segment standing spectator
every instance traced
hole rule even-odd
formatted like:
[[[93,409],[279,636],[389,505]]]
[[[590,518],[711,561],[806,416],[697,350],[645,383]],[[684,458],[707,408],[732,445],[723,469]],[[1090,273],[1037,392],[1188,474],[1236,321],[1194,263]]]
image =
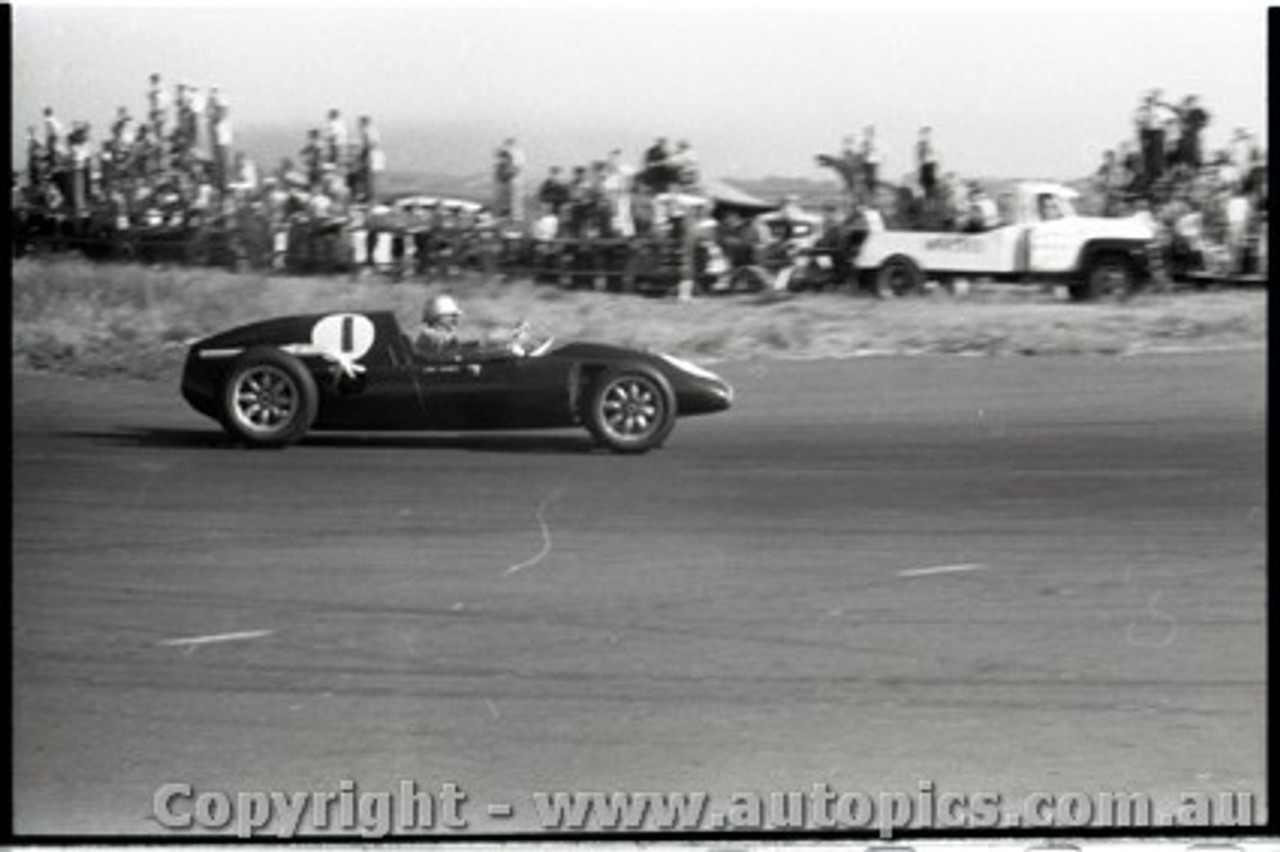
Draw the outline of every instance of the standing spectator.
[[[1149,192],[1153,184],[1164,176],[1166,165],[1166,132],[1161,111],[1164,107],[1160,99],[1162,92],[1158,89],[1154,89],[1143,98],[1135,114],[1135,124],[1141,156],[1141,167],[1139,185],[1140,191],[1145,194]]]
[[[843,184],[845,192],[844,202],[846,215],[851,215],[862,206],[865,198],[864,177],[860,153],[854,149],[852,137],[846,137],[843,149],[839,154],[818,154],[815,158],[817,165],[831,169],[837,173]]]
[[[1181,107],[1176,110],[1181,130],[1179,157],[1180,161],[1193,169],[1199,169],[1203,164],[1201,134],[1210,121],[1210,116],[1199,104],[1197,96],[1189,95],[1184,98]]]
[[[307,188],[313,192],[318,190],[323,179],[324,147],[322,143],[320,130],[313,128],[308,131],[307,143],[299,152],[306,179]]]
[[[229,103],[216,86],[211,88],[208,106],[209,135],[212,143],[213,165],[213,184],[219,193],[225,193],[228,187],[230,175],[229,170],[230,151],[233,141],[233,136]]]
[[[128,149],[132,142],[133,132],[133,120],[126,106],[119,106],[116,116],[112,123],[110,141],[113,149],[122,152]]]
[[[561,217],[563,229],[568,237],[575,238],[582,237],[591,214],[591,203],[589,181],[586,168],[582,166],[575,166],[567,190],[567,217]]]
[[[1222,149],[1216,153],[1212,163],[1214,170],[1214,178],[1219,186],[1226,189],[1232,193],[1239,193],[1241,188],[1244,175],[1241,170],[1236,167],[1232,160],[1228,151]]]
[[[628,238],[635,236],[636,230],[631,208],[631,188],[633,181],[633,176],[623,161],[621,149],[612,149],[605,164],[601,188],[605,205],[608,211],[610,232],[616,236]]]
[[[670,162],[677,184],[687,190],[696,191],[700,184],[700,166],[698,158],[691,145],[687,140],[681,140],[677,145],[676,151]]]
[[[1096,191],[1103,197],[1102,215],[1108,217],[1120,215],[1123,204],[1124,193],[1131,180],[1124,166],[1119,160],[1115,150],[1108,150],[1104,152],[1103,162],[1093,178]]]
[[[1255,145],[1250,151],[1248,165],[1243,169],[1242,191],[1254,199],[1255,209],[1260,210],[1265,209],[1267,183],[1266,176],[1267,169],[1264,156],[1261,148]]]
[[[852,208],[860,207],[865,203],[866,191],[864,163],[861,150],[852,134],[843,138],[837,169],[845,181],[849,194]]]
[[[860,166],[861,160],[861,154],[854,135],[846,135],[842,141],[840,155],[846,163],[852,164]]]
[[[613,148],[604,164],[604,172],[600,185],[600,201],[605,212],[605,228],[610,236],[627,242],[636,235],[635,217],[631,213],[631,188],[635,183],[635,176],[623,161],[621,148]],[[618,242],[605,247],[600,258],[605,271],[604,286],[611,292],[621,291],[630,249],[626,243]]]
[[[948,171],[943,174],[938,182],[936,202],[932,211],[935,225],[942,230],[952,230],[958,227],[963,218],[962,182],[956,172]]]
[[[661,194],[667,192],[675,179],[669,163],[670,156],[667,146],[667,141],[665,137],[658,137],[650,148],[646,150],[644,157],[644,182],[653,194]]]
[[[97,160],[99,167],[96,186],[91,187],[92,193],[95,197],[108,198],[113,192],[119,181],[123,176],[120,166],[122,159],[117,152],[121,150],[116,145],[113,139],[105,139],[100,144]]]
[[[130,148],[127,171],[129,175],[140,183],[142,188],[154,188],[153,180],[155,176],[153,166],[158,160],[159,150],[153,138],[152,124],[145,124],[140,127]]]
[[[1232,160],[1242,173],[1247,170],[1251,162],[1252,136],[1246,128],[1236,128],[1233,132],[1231,139]]]
[[[306,190],[309,184],[307,174],[296,166],[292,159],[283,157],[277,170],[276,175],[281,191],[288,192],[295,190]]]
[[[379,132],[368,115],[360,117],[358,122],[360,139],[359,160],[359,190],[356,194],[356,200],[371,204],[375,202],[375,175],[384,172],[386,167],[385,156]]]
[[[153,72],[150,76],[150,82],[147,92],[148,114],[148,120],[153,134],[156,139],[163,139],[165,134],[165,125],[169,101],[161,80],[161,75]]]
[[[1163,151],[1164,173],[1162,177],[1178,178],[1174,174],[1177,170],[1180,176],[1179,166],[1183,164],[1181,139],[1182,135],[1182,124],[1178,113],[1175,107],[1159,102],[1156,106],[1158,119],[1163,129]]]
[[[569,190],[561,176],[563,170],[558,166],[551,166],[546,177],[540,187],[538,194],[538,200],[544,211],[556,217],[560,216],[562,209],[569,199]]]
[[[997,204],[977,181],[969,181],[968,201],[969,207],[965,230],[969,232],[980,232],[1000,227],[1000,217]]]
[[[613,237],[612,211],[608,202],[606,193],[607,165],[605,161],[597,160],[592,163],[589,179],[590,193],[592,199],[590,223],[591,236],[604,237]]]
[[[1143,159],[1141,153],[1131,140],[1125,139],[1119,145],[1117,151],[1117,159],[1124,175],[1128,178],[1128,182],[1125,186],[1123,197],[1126,204],[1140,191],[1142,180]]]
[[[44,149],[49,172],[57,171],[60,167],[64,151],[65,136],[63,126],[54,113],[52,107],[45,107],[43,114],[43,124],[45,139]]]
[[[80,216],[88,213],[88,192],[91,175],[92,157],[91,128],[87,123],[77,122],[68,136],[70,163],[70,197],[73,215]]]
[[[340,174],[345,173],[347,142],[347,128],[338,108],[330,108],[325,126],[325,161],[334,165]]]
[[[200,123],[206,107],[206,100],[198,87],[188,86],[187,95],[188,106],[185,118],[184,134],[187,144],[187,154],[200,148]]]
[[[335,164],[325,163],[323,167],[324,177],[321,192],[331,199],[334,207],[337,212],[345,213],[351,199],[351,193],[346,180],[342,175]]]
[[[46,171],[47,160],[44,147],[34,126],[28,125],[27,133],[28,183],[34,193],[44,182]]]
[[[103,143],[101,155],[103,170],[103,178],[109,189],[114,188],[117,182],[127,177],[134,133],[132,127],[133,120],[125,106],[120,106],[111,126],[109,139]]]
[[[496,152],[494,172],[495,182],[495,213],[500,217],[512,223],[522,223],[524,218],[522,186],[525,161],[523,154],[517,146],[515,138],[508,138]]]
[[[916,149],[919,172],[919,182],[926,199],[931,200],[935,197],[937,184],[937,156],[932,140],[932,131],[930,126],[920,128]]]
[[[549,242],[555,239],[559,235],[560,225],[559,217],[553,210],[549,203],[543,202],[540,214],[533,224],[531,233],[534,240],[540,242]]]
[[[861,157],[865,187],[871,199],[875,199],[879,180],[881,157],[875,138],[875,124],[865,126],[861,150]]]
[[[236,197],[242,200],[248,199],[257,194],[259,183],[259,177],[256,164],[242,152],[236,152],[234,162],[234,181],[229,185]]]
[[[179,156],[183,155],[194,143],[194,133],[190,130],[193,121],[191,105],[191,99],[188,87],[185,83],[178,83],[175,90],[174,105],[176,116],[175,128],[171,135],[173,143],[173,153]],[[159,135],[156,141],[163,143],[164,137]]]

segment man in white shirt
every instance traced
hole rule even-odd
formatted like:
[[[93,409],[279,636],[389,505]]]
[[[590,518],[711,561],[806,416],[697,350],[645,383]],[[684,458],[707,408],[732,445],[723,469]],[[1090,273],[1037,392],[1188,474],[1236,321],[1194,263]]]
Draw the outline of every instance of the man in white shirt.
[[[969,210],[966,230],[972,232],[979,232],[993,229],[999,226],[1000,218],[997,204],[975,180],[969,183]]]
[[[199,147],[199,135],[200,118],[206,107],[205,98],[197,87],[189,86],[186,92],[187,105],[184,115],[184,135],[188,152]]]
[[[216,86],[211,88],[208,109],[208,117],[213,153],[214,185],[221,192],[226,190],[229,180],[228,166],[233,136],[228,102]]]
[[[45,154],[48,159],[50,169],[56,169],[65,151],[65,137],[63,126],[54,113],[52,107],[46,107],[43,112],[43,125],[45,136]]]
[[[345,169],[347,142],[347,128],[339,110],[335,108],[331,108],[328,113],[325,132],[327,162],[332,163],[341,170]]]
[[[614,236],[630,238],[635,235],[635,226],[632,214],[630,188],[633,178],[633,174],[623,161],[621,149],[614,149],[609,153],[601,186],[605,200],[609,207],[610,228]]]

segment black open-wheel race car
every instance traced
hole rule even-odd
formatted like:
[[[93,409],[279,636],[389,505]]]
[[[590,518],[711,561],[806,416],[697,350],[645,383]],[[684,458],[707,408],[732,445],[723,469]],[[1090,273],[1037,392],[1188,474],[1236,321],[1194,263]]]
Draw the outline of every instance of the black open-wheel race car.
[[[426,359],[417,354],[392,311],[334,313],[284,317],[241,326],[192,343],[180,385],[185,399],[199,412],[218,421],[232,437],[251,447],[283,447],[301,439],[309,431],[414,431],[527,430],[584,426],[599,444],[617,453],[643,453],[662,445],[679,417],[725,411],[733,401],[733,390],[722,377],[674,356],[596,343],[575,342],[559,345],[551,338],[528,350],[472,346],[449,358]]]

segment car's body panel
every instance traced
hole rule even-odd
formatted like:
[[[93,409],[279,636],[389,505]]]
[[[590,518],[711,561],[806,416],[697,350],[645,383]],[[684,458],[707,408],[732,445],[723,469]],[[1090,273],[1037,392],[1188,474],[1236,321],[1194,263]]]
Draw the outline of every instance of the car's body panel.
[[[671,386],[678,416],[724,411],[732,402],[732,389],[720,377],[653,353],[594,343],[570,343],[530,358],[501,351],[470,349],[454,360],[426,360],[414,356],[410,342],[391,312],[341,312],[280,318],[238,327],[196,342],[189,351],[182,383],[183,395],[196,410],[220,420],[221,394],[231,367],[242,354],[263,346],[296,356],[314,377],[320,399],[313,430],[465,430],[558,428],[579,424],[582,390],[599,371],[622,364],[660,373]]]

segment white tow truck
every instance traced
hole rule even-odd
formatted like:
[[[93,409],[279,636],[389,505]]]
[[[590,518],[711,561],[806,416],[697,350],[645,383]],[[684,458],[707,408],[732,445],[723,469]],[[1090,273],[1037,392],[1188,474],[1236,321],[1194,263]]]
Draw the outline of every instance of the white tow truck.
[[[1149,217],[1101,218],[1078,215],[1073,201],[1079,194],[1067,186],[1045,182],[1021,182],[995,198],[1000,214],[999,223],[981,230],[924,231],[887,229],[877,211],[868,212],[868,232],[853,261],[862,280],[883,295],[900,295],[922,290],[927,279],[949,283],[955,279],[984,278],[1011,281],[1028,280],[1063,281],[1072,299],[1087,300],[1109,293],[1129,293],[1136,283],[1148,277],[1148,252],[1156,233]]]

